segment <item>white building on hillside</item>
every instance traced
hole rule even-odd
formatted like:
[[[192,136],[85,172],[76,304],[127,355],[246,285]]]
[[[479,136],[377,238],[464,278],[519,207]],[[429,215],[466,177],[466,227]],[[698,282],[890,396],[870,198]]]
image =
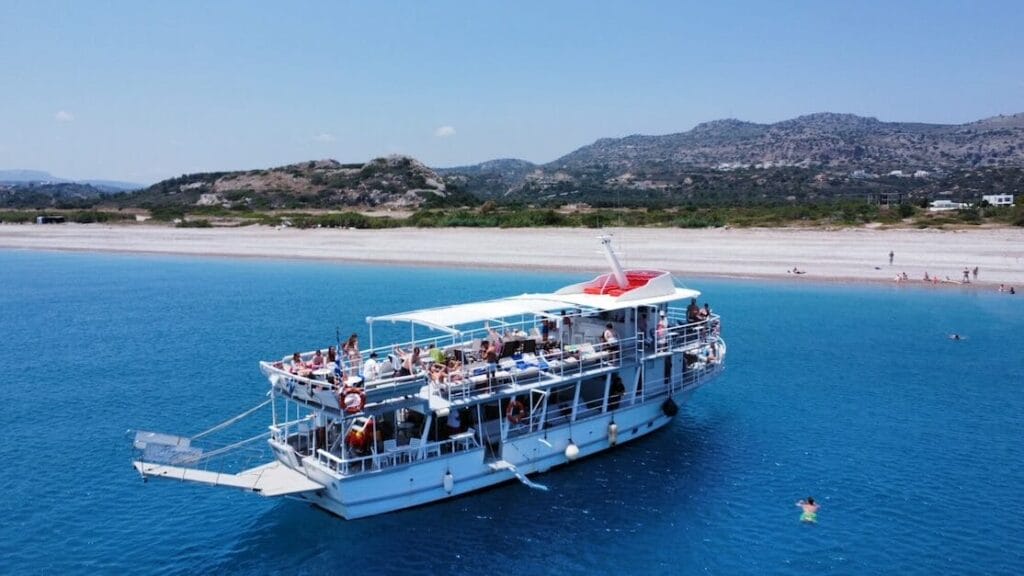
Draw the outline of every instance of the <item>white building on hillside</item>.
[[[988,202],[991,206],[1012,206],[1014,203],[1014,196],[1011,194],[997,194],[995,195],[983,195],[983,200]]]

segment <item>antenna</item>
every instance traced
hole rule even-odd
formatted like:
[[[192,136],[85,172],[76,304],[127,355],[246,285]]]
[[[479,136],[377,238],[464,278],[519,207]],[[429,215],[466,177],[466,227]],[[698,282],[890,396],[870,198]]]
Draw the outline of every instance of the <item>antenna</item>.
[[[605,251],[606,258],[612,270],[612,273],[619,288],[626,288],[628,285],[628,281],[624,272],[611,246],[611,237],[608,235],[604,235],[598,237]]]

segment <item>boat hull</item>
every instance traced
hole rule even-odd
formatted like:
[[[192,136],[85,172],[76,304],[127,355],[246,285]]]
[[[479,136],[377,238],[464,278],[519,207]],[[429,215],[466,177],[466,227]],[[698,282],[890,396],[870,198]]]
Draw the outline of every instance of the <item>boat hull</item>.
[[[509,439],[501,445],[501,458],[486,458],[485,447],[373,472],[342,478],[308,458],[303,460],[303,466],[310,479],[324,485],[325,489],[303,494],[301,498],[336,515],[349,519],[361,518],[426,504],[455,497],[516,479],[516,473],[525,474],[539,473],[570,462],[565,451],[571,441],[580,451],[575,459],[597,454],[617,445],[637,439],[664,426],[674,418],[666,413],[663,401],[653,401],[620,409],[566,425]],[[676,403],[683,403],[691,393],[680,393],[673,398]],[[612,440],[609,433],[612,422],[617,426],[616,439]],[[446,489],[445,476],[451,473],[450,490]]]

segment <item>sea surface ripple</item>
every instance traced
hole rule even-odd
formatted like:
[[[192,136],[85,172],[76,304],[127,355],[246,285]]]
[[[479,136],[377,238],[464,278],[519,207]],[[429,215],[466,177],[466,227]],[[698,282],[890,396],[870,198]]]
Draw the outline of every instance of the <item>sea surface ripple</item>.
[[[392,574],[1024,574],[1024,393],[1024,302],[1023,297],[965,291],[686,279],[722,314],[729,351],[726,374],[696,394],[674,423],[649,437],[536,477],[550,492],[532,491],[516,482],[437,504],[357,521],[344,521],[300,502],[162,481],[143,483],[131,468],[130,430],[141,429],[192,434],[261,402],[267,389],[255,362],[327,344],[356,330],[368,341],[364,316],[533,291],[545,291],[587,276],[582,275],[7,251],[0,253],[0,351],[8,360],[0,417],[7,441],[0,443],[0,574],[318,574],[351,573]],[[811,495],[822,504],[818,525],[800,524],[794,501]],[[239,424],[238,438],[264,431],[270,414],[262,413]],[[406,329],[382,327],[374,338],[402,337]],[[946,338],[953,331],[968,336],[958,343]]]

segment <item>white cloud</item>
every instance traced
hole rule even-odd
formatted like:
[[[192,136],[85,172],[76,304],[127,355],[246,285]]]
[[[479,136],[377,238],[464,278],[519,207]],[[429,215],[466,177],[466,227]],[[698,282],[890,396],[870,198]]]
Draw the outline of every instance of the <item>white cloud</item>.
[[[315,141],[324,143],[328,143],[335,142],[336,138],[333,134],[325,133],[318,133],[314,138]]]
[[[455,128],[449,125],[445,125],[440,127],[435,130],[435,136],[441,138],[445,138],[455,136],[456,132]]]
[[[54,114],[54,119],[58,122],[72,122],[75,118],[73,114],[65,110],[60,110]]]

